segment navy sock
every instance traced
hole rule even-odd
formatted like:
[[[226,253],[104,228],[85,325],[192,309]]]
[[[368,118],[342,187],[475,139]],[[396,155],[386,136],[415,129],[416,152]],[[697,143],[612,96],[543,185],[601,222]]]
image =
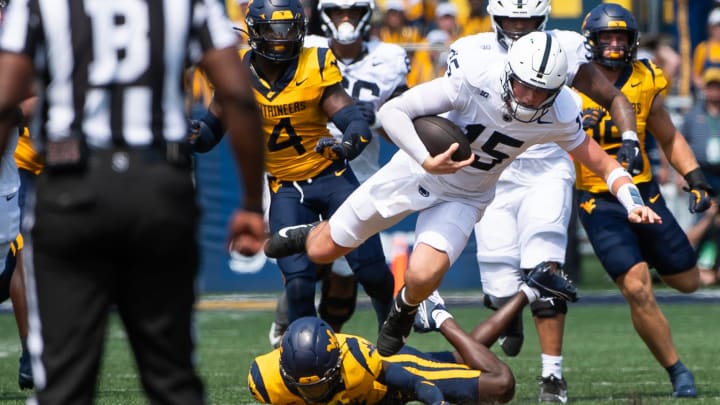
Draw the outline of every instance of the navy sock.
[[[679,359],[676,363],[668,367],[666,367],[666,369],[671,378],[673,378],[678,375],[684,372],[689,371]]]

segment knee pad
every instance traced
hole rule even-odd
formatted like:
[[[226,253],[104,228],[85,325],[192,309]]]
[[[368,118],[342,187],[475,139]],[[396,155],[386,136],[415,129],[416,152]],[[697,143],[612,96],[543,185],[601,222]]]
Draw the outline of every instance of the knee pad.
[[[291,322],[298,318],[305,316],[317,316],[314,303],[315,295],[315,288],[316,282],[313,278],[297,277],[286,282],[285,289],[287,295],[288,305],[288,320]]]
[[[354,312],[356,306],[357,292],[357,284],[354,277],[328,277],[322,281],[321,298],[318,310],[320,317],[336,329],[340,329],[343,324],[348,321]],[[337,295],[332,288],[334,282],[345,282],[352,283],[352,286],[344,286],[343,290],[350,293]]]
[[[533,315],[539,318],[552,318],[560,314],[567,314],[567,302],[561,299],[553,298],[542,298],[537,300],[530,305],[531,311]]]

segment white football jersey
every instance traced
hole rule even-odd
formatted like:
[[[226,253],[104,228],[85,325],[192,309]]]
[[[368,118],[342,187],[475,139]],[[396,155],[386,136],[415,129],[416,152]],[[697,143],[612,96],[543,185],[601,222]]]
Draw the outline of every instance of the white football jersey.
[[[391,138],[418,163],[423,156],[415,152],[423,146],[419,140],[410,136],[415,133],[408,117],[442,113],[464,130],[471,142],[471,148],[475,155],[474,163],[452,174],[433,176],[438,185],[458,195],[471,195],[478,193],[492,192],[501,173],[515,158],[534,144],[554,142],[564,149],[569,151],[580,145],[587,138],[581,126],[578,99],[572,95],[572,90],[565,86],[561,89],[552,106],[539,120],[529,123],[520,122],[511,118],[506,105],[502,98],[502,81],[505,75],[504,69],[505,63],[489,62],[480,58],[466,58],[453,63],[445,76],[412,88],[399,97],[385,104],[381,111],[382,124]]]
[[[398,86],[406,84],[406,79],[409,69],[409,61],[406,51],[398,45],[373,40],[365,43],[365,50],[359,59],[348,61],[344,61],[338,57],[338,66],[343,76],[342,83],[348,94],[355,99],[373,103],[376,111],[393,93]],[[377,171],[379,167],[380,135],[374,130],[373,139],[370,143],[357,158],[350,162],[350,166],[361,183]],[[305,46],[328,47],[328,38],[313,35],[305,38]],[[340,140],[342,133],[329,121],[328,126],[332,135]]]
[[[5,150],[0,155],[0,196],[8,196],[18,191],[20,184],[18,169],[15,162],[14,154],[18,140],[18,132],[17,128],[14,128],[10,131]]]
[[[493,60],[507,61],[507,49],[498,42],[496,32],[485,32],[461,38],[451,45],[448,57],[448,64],[461,63],[469,58],[486,61]],[[585,37],[573,31],[557,30],[545,31],[558,41],[568,60],[567,84],[571,86],[579,68],[582,64],[589,63],[590,54],[585,45]],[[540,158],[545,159],[550,158],[569,159],[566,153],[560,148],[551,143],[534,146],[517,158]]]

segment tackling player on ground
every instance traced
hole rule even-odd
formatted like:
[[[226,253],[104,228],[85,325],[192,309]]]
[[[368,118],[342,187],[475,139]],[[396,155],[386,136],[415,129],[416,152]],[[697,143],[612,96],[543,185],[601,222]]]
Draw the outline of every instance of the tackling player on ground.
[[[476,327],[471,335],[462,330],[446,309],[440,295],[433,295],[425,307],[428,315],[424,320],[427,329],[439,329],[458,352],[423,353],[406,345],[397,355],[383,357],[372,343],[360,336],[335,333],[327,323],[315,317],[302,317],[293,322],[283,337],[281,346],[269,353],[256,357],[249,370],[247,387],[259,402],[280,405],[315,404],[403,404],[410,401],[419,401],[425,404],[473,404],[510,401],[514,397],[515,381],[510,368],[481,342],[493,342],[517,313],[526,305],[542,297],[552,296],[560,300],[577,298],[575,288],[569,281],[546,269],[534,269],[527,277],[520,291],[499,311]]]

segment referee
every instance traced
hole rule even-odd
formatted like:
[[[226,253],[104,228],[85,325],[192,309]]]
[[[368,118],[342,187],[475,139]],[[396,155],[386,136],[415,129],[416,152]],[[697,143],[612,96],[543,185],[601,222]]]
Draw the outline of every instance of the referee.
[[[263,246],[265,227],[261,215],[263,152],[260,118],[249,81],[249,73],[236,54],[236,37],[217,0],[12,0],[7,12],[0,37],[0,150],[4,150],[12,123],[17,120],[17,104],[28,95],[35,78],[39,79],[40,101],[34,118],[46,167],[40,177],[25,220],[32,239],[26,252],[26,262],[30,324],[29,346],[32,356],[39,404],[89,404],[93,402],[110,306],[116,304],[134,354],[145,393],[152,404],[204,404],[203,386],[194,368],[191,325],[198,260],[196,237],[199,213],[195,197],[186,138],[187,124],[182,85],[183,71],[188,63],[197,63],[214,83],[224,122],[242,172],[246,194],[244,204],[230,221],[232,248],[248,255],[256,252]]]

